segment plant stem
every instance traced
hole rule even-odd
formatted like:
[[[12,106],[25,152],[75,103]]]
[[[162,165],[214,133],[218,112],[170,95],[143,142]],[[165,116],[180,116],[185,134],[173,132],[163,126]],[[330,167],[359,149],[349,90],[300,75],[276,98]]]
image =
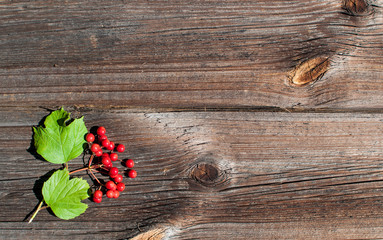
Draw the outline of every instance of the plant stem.
[[[44,203],[43,199],[39,204],[37,208],[33,214],[31,218],[28,223],[31,223],[36,216],[38,212],[42,209],[42,204]]]
[[[88,168],[90,168],[91,165],[94,158],[94,155],[92,154],[89,160],[88,164]]]
[[[70,175],[77,172],[88,170],[89,172],[96,181],[101,185],[101,183],[98,179],[94,174],[92,170],[93,169],[103,166],[101,165],[93,165],[91,166],[92,161],[94,157],[93,155],[92,155],[89,161],[88,167],[81,168],[73,171],[69,172],[69,176]]]
[[[91,166],[85,167],[75,170],[74,170],[70,172],[69,171],[69,175],[73,174],[74,173],[82,171],[89,170],[97,168],[98,168],[102,165],[95,165]]]
[[[80,169],[79,169],[69,172],[69,176],[70,175],[77,172],[84,171],[89,169],[89,167],[85,167]]]
[[[102,185],[100,181],[98,179],[94,174],[92,170],[92,169],[89,168],[89,171],[90,173],[97,182],[101,185]]]
[[[94,155],[92,154],[89,160],[88,164],[88,168],[89,172],[96,181],[101,185],[102,185],[98,178],[95,176],[92,170],[91,165],[94,158]]]

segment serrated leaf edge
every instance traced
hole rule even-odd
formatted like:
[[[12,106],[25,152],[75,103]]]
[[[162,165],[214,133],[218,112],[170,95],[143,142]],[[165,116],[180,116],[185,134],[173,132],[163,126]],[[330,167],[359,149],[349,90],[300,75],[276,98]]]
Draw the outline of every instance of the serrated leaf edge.
[[[69,179],[70,177],[69,172],[65,169],[62,170],[58,170],[54,172],[48,180],[44,183],[42,191],[43,196],[44,200],[48,207],[50,207],[57,217],[65,220],[72,219],[80,215],[85,212],[88,207],[89,206],[81,201],[89,197],[88,193],[80,195],[80,201],[76,203],[73,203],[78,206],[82,206],[83,208],[80,213],[76,212],[74,215],[70,208],[64,208],[64,211],[72,212],[73,215],[69,217],[58,216],[60,215],[55,212],[56,208],[55,204],[63,199],[68,198],[66,197],[70,196],[74,194],[66,195],[65,193],[63,198],[52,200],[52,196],[60,196],[65,189],[71,190],[74,185],[80,184],[83,180],[85,184],[86,182],[86,187],[79,189],[75,191],[87,190],[88,192],[89,186],[87,182],[81,178],[75,178]],[[69,184],[65,184],[65,185],[59,194],[55,193],[56,188],[62,181],[66,181],[73,186],[66,186]],[[51,178],[56,174],[61,174],[62,171],[64,173],[59,176],[59,181],[58,179],[57,184],[53,184],[54,182]],[[48,194],[46,189],[50,187],[54,189],[53,193]],[[74,202],[78,199],[74,199],[70,202]],[[47,199],[47,194],[49,195],[49,199]]]
[[[37,127],[33,127],[35,137],[38,134],[43,135],[49,137],[50,140],[56,142],[56,144],[60,146],[62,155],[59,159],[61,159],[60,161],[56,161],[51,159],[48,160],[44,155],[47,155],[42,152],[41,151],[41,146],[39,149],[36,145],[36,140],[34,140],[35,148],[36,148],[36,152],[41,156],[47,161],[51,163],[57,164],[61,164],[66,163],[75,158],[79,156],[80,156],[83,151],[83,149],[82,148],[81,152],[77,153],[72,157],[70,157],[70,154],[74,152],[72,150],[68,155],[64,150],[63,145],[62,132],[66,126],[67,127],[68,127],[73,124],[77,126],[78,125],[82,123],[84,124],[86,130],[86,128],[84,120],[84,116],[81,117],[73,120],[69,125],[66,125],[66,122],[71,119],[71,113],[64,110],[63,106],[62,108],[53,112],[48,115],[44,122],[44,124]],[[54,113],[57,112],[56,114],[58,114],[67,115],[64,121],[63,122],[63,127],[59,124],[57,124],[57,125],[59,129],[60,137],[60,141],[58,141],[51,136],[49,135],[46,129],[49,127],[53,128],[52,127],[48,122],[51,117],[52,119],[52,114]],[[72,141],[70,150],[71,149],[73,150],[75,147],[74,141]],[[82,145],[87,142],[83,139]],[[78,137],[78,134],[74,135]],[[45,149],[47,148],[43,148],[43,152]],[[64,136],[67,137],[67,135]]]

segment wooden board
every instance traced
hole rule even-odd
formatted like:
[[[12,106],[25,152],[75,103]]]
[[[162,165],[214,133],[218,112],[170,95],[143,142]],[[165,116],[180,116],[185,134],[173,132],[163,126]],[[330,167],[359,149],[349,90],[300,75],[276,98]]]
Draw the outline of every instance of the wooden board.
[[[287,113],[203,112],[135,113],[128,111],[73,111],[75,115],[84,115],[87,126],[102,124],[107,128],[110,136],[118,142],[126,143],[128,151],[121,158],[135,158],[139,178],[127,181],[127,191],[117,200],[105,200],[101,205],[86,201],[90,206],[86,213],[71,221],[60,220],[45,210],[40,213],[32,224],[22,222],[39,201],[35,195],[41,183],[40,177],[58,166],[36,159],[28,150],[31,143],[31,127],[49,112],[43,109],[21,110],[15,112],[13,108],[0,108],[1,136],[0,186],[1,192],[0,231],[3,238],[31,238],[48,239],[54,236],[60,239],[72,235],[79,239],[100,238],[128,238],[150,230],[159,236],[172,239],[184,239],[249,238],[367,238],[382,238],[383,198],[381,166],[383,125],[383,114]],[[74,169],[80,167],[82,161],[79,157],[70,167]],[[89,176],[79,174],[85,178],[89,180]]]
[[[233,108],[242,107],[259,108],[270,107],[293,108],[344,108],[348,109],[381,108],[383,104],[383,86],[380,81],[383,77],[383,29],[382,0],[373,0],[364,6],[365,0],[279,1],[224,1],[220,0],[198,1],[142,1],[75,1],[57,3],[44,1],[2,1],[0,7],[0,74],[2,81],[0,85],[0,106],[34,106],[63,105],[156,108]]]

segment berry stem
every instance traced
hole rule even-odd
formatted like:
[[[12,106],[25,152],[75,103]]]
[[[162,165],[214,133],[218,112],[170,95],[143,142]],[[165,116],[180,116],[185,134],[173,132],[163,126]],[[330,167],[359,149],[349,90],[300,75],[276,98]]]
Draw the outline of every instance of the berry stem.
[[[69,171],[69,175],[73,174],[74,173],[87,170],[91,170],[97,168],[98,168],[102,165],[95,165],[91,166],[85,167],[75,170],[74,170],[70,172]]]
[[[70,172],[69,171],[69,175],[70,175],[77,172],[84,171],[90,169],[89,167],[85,167],[83,168],[79,168],[81,169],[74,170]]]
[[[94,174],[91,168],[89,168],[89,172],[97,182],[101,185],[102,185],[100,181],[98,179]]]
[[[43,199],[39,204],[37,208],[33,214],[31,218],[28,223],[31,223],[34,219],[39,211],[42,209],[42,204],[44,203]]]
[[[90,168],[90,167],[94,158],[94,154],[92,154],[89,160],[88,165],[89,170]]]
[[[101,185],[101,183],[98,179],[94,174],[92,170],[93,169],[101,166],[99,165],[92,165],[94,166],[90,166],[82,168],[69,172],[69,176],[70,175],[77,172],[88,170],[89,172],[96,181]]]

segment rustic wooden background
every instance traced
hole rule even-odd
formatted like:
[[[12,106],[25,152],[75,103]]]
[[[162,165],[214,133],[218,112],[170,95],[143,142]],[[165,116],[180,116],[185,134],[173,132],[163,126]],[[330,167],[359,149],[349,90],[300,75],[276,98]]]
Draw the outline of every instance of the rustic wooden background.
[[[383,239],[383,0],[200,0],[192,1],[170,0],[132,0],[22,1],[0,0],[0,239],[7,239],[205,239]],[[44,209],[30,225],[24,221],[39,202],[39,190],[44,174],[57,167],[39,159],[32,149],[32,129],[51,111],[63,106],[75,116],[84,116],[87,126],[104,125],[113,139],[126,144],[128,150],[123,157],[135,159],[139,177],[127,182],[127,191],[118,199],[95,204],[88,200],[89,208],[86,213],[70,221],[60,220]],[[81,167],[82,159],[78,157],[70,167]]]

